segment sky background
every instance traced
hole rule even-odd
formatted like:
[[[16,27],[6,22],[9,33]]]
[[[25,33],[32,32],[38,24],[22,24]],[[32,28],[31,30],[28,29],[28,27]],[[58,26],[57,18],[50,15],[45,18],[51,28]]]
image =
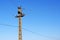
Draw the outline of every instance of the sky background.
[[[26,16],[22,18],[22,28],[25,28],[23,29],[22,30],[23,40],[60,40],[60,0],[19,0],[21,1],[17,0],[0,0],[0,40],[18,40],[18,20],[15,16],[19,13],[17,13],[18,11],[18,7],[17,9],[18,5],[21,5],[22,9],[22,11],[25,15]],[[7,26],[9,25],[14,25],[12,26]]]

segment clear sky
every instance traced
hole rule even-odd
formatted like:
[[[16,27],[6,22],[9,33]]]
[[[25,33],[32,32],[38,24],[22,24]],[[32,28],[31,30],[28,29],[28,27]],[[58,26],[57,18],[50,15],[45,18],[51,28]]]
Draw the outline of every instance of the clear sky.
[[[22,28],[25,28],[21,31],[23,31],[22,34],[23,32],[22,36],[23,34],[23,40],[60,40],[60,0],[20,0],[20,2],[21,3],[19,3],[19,0],[0,0],[0,24],[8,24],[4,26],[5,25],[0,25],[0,40],[18,40],[18,26],[17,28],[18,24],[18,19],[14,17],[17,15],[17,10],[18,12],[17,8],[19,4],[20,4],[22,6],[22,10],[25,15],[26,16],[22,18],[22,21],[23,25],[22,23]],[[15,25],[13,26],[6,26],[8,25]],[[24,29],[28,29],[29,30],[24,30]]]

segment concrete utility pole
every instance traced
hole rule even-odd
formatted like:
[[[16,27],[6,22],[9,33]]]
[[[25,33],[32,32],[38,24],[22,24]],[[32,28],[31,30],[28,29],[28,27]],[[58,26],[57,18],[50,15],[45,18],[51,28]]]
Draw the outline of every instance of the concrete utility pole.
[[[21,7],[18,7],[18,16],[15,16],[19,19],[19,23],[18,32],[18,40],[22,40],[22,17],[25,15],[21,13],[23,12],[22,11]]]

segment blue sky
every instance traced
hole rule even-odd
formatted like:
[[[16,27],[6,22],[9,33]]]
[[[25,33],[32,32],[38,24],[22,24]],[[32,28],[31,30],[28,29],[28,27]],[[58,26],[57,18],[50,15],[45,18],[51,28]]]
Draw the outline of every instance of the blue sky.
[[[13,25],[16,27],[10,26],[8,26],[0,25],[0,40],[18,40],[18,27],[15,26],[18,26],[18,19],[14,17],[17,15],[17,10],[18,12],[17,8],[20,3],[21,7],[22,5],[22,10],[25,15],[26,16],[22,18],[22,24],[23,22],[22,27],[22,28],[29,29],[27,30],[22,29],[23,33],[22,31],[23,35],[22,33],[23,37],[23,40],[60,40],[60,0],[20,0],[22,2],[19,3],[19,0],[5,0],[0,0],[0,24],[4,24]],[[36,33],[31,33],[34,32]],[[33,32],[30,32],[31,31]]]

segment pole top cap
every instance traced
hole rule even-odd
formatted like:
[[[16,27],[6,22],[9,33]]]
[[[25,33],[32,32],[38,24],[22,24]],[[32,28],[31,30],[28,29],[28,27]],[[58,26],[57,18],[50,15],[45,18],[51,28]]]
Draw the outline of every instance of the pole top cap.
[[[18,9],[21,9],[21,7],[18,7]]]

